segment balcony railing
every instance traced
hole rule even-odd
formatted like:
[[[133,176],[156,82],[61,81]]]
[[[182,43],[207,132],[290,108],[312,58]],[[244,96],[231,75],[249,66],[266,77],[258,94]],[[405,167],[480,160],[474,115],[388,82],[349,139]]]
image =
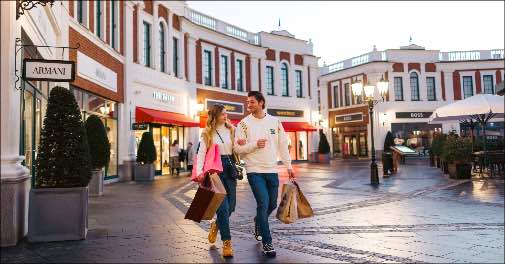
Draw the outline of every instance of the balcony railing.
[[[353,67],[363,64],[376,61],[386,61],[387,59],[386,52],[384,51],[375,51],[368,53],[342,61],[326,66],[326,70],[324,66],[320,74],[325,74],[333,72],[339,71]]]
[[[494,50],[485,50],[463,51],[439,52],[439,61],[447,62],[460,61],[474,61],[481,60],[500,59],[504,59],[504,49],[498,49]]]
[[[247,31],[235,26],[209,16],[189,8],[187,8],[185,13],[185,17],[194,23],[203,26],[207,28],[227,35],[236,38],[254,45],[260,45],[261,42],[259,34]]]

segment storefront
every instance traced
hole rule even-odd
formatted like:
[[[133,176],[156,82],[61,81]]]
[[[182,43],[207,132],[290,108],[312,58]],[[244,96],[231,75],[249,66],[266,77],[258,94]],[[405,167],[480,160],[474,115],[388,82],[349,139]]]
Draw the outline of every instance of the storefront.
[[[366,108],[361,110],[359,109],[352,109],[352,112],[340,111],[336,111],[330,112],[330,122],[333,156],[338,157],[349,158],[368,157],[368,115],[365,114],[367,109]]]
[[[184,148],[185,149],[188,143],[188,130],[193,127],[198,127],[199,123],[189,118],[182,114],[171,112],[152,109],[137,106],[135,110],[135,122],[132,126],[132,131],[134,129],[137,146],[140,142],[143,133],[148,131],[152,133],[154,142],[156,149],[157,158],[154,163],[156,172],[156,175],[164,175],[170,173],[170,164],[169,160],[170,156],[170,147],[177,139],[180,149]],[[180,167],[185,168],[185,162],[181,162]]]
[[[427,155],[426,151],[431,145],[435,133],[442,133],[442,124],[429,124],[426,122],[416,122],[416,119],[427,119],[433,112],[395,112],[396,121],[400,121],[397,119],[413,120],[410,122],[396,122],[391,123],[391,131],[396,142],[404,144]]]
[[[288,137],[288,146],[290,155],[292,160],[304,161],[308,160],[309,152],[309,133],[317,131],[317,128],[311,125],[307,122],[293,121],[287,121],[291,118],[304,118],[304,110],[296,110],[280,109],[268,108],[267,113],[273,116],[276,116],[280,118],[284,129]]]

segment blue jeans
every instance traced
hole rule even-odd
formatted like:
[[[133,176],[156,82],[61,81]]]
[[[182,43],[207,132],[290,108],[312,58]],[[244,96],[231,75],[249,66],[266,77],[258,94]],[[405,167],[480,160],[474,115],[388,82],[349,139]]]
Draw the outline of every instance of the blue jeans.
[[[229,218],[232,212],[234,212],[236,203],[236,190],[237,180],[233,176],[233,171],[234,167],[226,156],[221,156],[222,163],[223,167],[223,172],[219,174],[219,176],[226,190],[227,194],[224,199],[217,211],[217,219],[216,223],[220,231],[222,241],[231,240],[230,228],[229,223]]]
[[[253,193],[257,203],[257,209],[256,222],[259,228],[263,243],[271,243],[272,239],[269,227],[268,218],[271,213],[275,210],[277,206],[277,202],[279,182],[278,173],[248,173],[247,177]]]

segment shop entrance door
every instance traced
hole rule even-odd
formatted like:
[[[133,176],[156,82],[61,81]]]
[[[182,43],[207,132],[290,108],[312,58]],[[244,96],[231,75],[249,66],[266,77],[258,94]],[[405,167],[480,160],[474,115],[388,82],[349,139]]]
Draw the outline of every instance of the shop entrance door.
[[[179,147],[183,149],[184,143],[182,139],[184,138],[183,133],[183,127],[155,124],[151,124],[151,126],[157,157],[156,161],[154,162],[156,175],[163,175],[170,174],[170,148],[174,141],[178,139]]]
[[[366,133],[362,132],[363,133],[348,135],[344,135],[344,142],[342,148],[343,156],[346,157],[366,157],[368,153],[367,148],[367,144]]]

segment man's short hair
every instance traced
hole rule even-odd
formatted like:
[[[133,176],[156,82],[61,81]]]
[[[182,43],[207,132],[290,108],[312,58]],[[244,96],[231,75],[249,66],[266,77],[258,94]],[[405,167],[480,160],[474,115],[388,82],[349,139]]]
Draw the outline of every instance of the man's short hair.
[[[248,93],[248,97],[255,97],[255,99],[259,102],[263,102],[262,110],[263,109],[265,109],[266,105],[266,101],[264,96],[261,92],[257,91],[251,91]]]

